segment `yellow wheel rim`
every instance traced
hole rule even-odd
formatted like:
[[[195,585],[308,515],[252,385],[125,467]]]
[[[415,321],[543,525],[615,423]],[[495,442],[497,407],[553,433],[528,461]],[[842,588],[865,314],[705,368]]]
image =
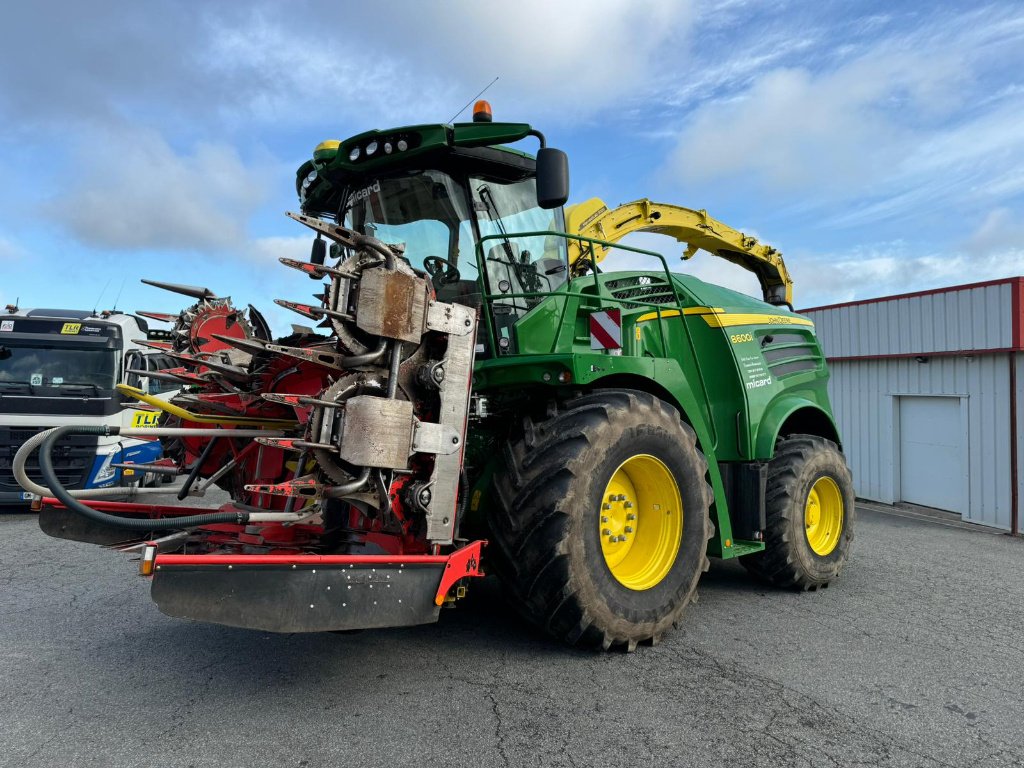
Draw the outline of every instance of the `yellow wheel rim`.
[[[649,589],[660,583],[670,571],[677,557],[683,530],[683,510],[678,485],[666,465],[654,456],[642,454],[627,459],[615,470],[604,491],[599,518],[601,547],[606,564],[617,581],[628,588],[639,591]]]
[[[836,548],[842,531],[844,512],[843,497],[838,485],[832,478],[823,476],[816,481],[809,492],[805,507],[805,531],[810,548],[819,556],[827,556]]]

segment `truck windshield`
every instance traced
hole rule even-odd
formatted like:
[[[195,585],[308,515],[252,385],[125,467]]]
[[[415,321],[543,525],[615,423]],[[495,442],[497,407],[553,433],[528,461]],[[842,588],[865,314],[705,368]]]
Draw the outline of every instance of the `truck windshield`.
[[[32,394],[35,387],[57,388],[57,395],[64,393],[82,396],[81,388],[110,391],[115,387],[116,351],[112,349],[86,349],[8,340],[0,344],[0,394],[17,389],[26,390],[26,394]]]
[[[466,197],[462,186],[446,173],[436,170],[428,169],[374,180],[365,186],[348,190],[346,207],[339,218],[345,226],[393,245],[404,245],[406,258],[412,266],[428,273],[440,300],[479,304],[479,296],[474,248],[475,244]]]

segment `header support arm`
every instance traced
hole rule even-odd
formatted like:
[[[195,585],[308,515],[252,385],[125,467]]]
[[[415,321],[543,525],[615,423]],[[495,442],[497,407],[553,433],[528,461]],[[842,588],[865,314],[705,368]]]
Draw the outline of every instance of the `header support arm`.
[[[761,285],[765,301],[776,305],[785,304],[792,306],[793,298],[792,281],[786,268],[781,252],[710,217],[705,210],[693,210],[674,205],[657,203],[644,199],[624,204],[611,210],[600,199],[594,198],[566,209],[567,232],[615,243],[633,232],[652,232],[667,235],[688,246],[681,257],[688,260],[700,249],[738,265],[755,274]],[[575,272],[584,268],[583,251],[580,242],[574,241],[569,244],[570,267]],[[595,258],[598,262],[607,255],[608,248],[594,243]]]

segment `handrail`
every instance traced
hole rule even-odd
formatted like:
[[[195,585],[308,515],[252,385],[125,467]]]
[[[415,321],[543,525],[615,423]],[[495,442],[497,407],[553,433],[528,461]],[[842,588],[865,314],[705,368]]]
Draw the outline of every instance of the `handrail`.
[[[493,299],[544,298],[555,296],[570,298],[597,298],[602,301],[635,307],[650,307],[658,312],[658,325],[662,350],[667,348],[664,310],[682,308],[683,299],[666,260],[662,254],[653,251],[582,235],[551,230],[535,230],[522,232],[485,235],[476,243],[476,253],[482,288],[482,300],[489,310],[493,305]],[[577,241],[581,251],[586,251],[590,258],[594,285],[597,289],[597,295],[565,290],[528,292],[524,293],[492,293],[487,274],[486,261],[483,256],[485,242],[497,240],[509,242],[530,237],[559,237],[569,241]],[[652,257],[661,262],[666,277],[666,285],[670,287],[675,303],[670,306],[637,300],[619,298],[609,291],[606,284],[616,273],[605,274],[598,268],[594,245],[601,246],[606,254],[609,249],[619,249]],[[491,348],[497,357],[498,341],[491,310],[486,311],[485,316]],[[575,281],[583,279],[583,275],[574,275],[566,263],[566,280],[563,286],[567,288]],[[564,323],[565,305],[559,318],[559,328]]]

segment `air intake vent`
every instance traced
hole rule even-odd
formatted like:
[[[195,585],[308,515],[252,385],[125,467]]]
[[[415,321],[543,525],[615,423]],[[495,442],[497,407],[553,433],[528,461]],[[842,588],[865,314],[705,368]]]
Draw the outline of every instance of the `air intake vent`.
[[[816,340],[809,332],[765,333],[760,339],[762,354],[772,375],[777,378],[821,368],[822,360]]]
[[[637,302],[635,306],[641,306],[645,304],[674,304],[677,300],[671,284],[664,278],[648,275],[642,275],[607,281],[605,285],[614,297],[625,302],[628,307],[631,298]]]

